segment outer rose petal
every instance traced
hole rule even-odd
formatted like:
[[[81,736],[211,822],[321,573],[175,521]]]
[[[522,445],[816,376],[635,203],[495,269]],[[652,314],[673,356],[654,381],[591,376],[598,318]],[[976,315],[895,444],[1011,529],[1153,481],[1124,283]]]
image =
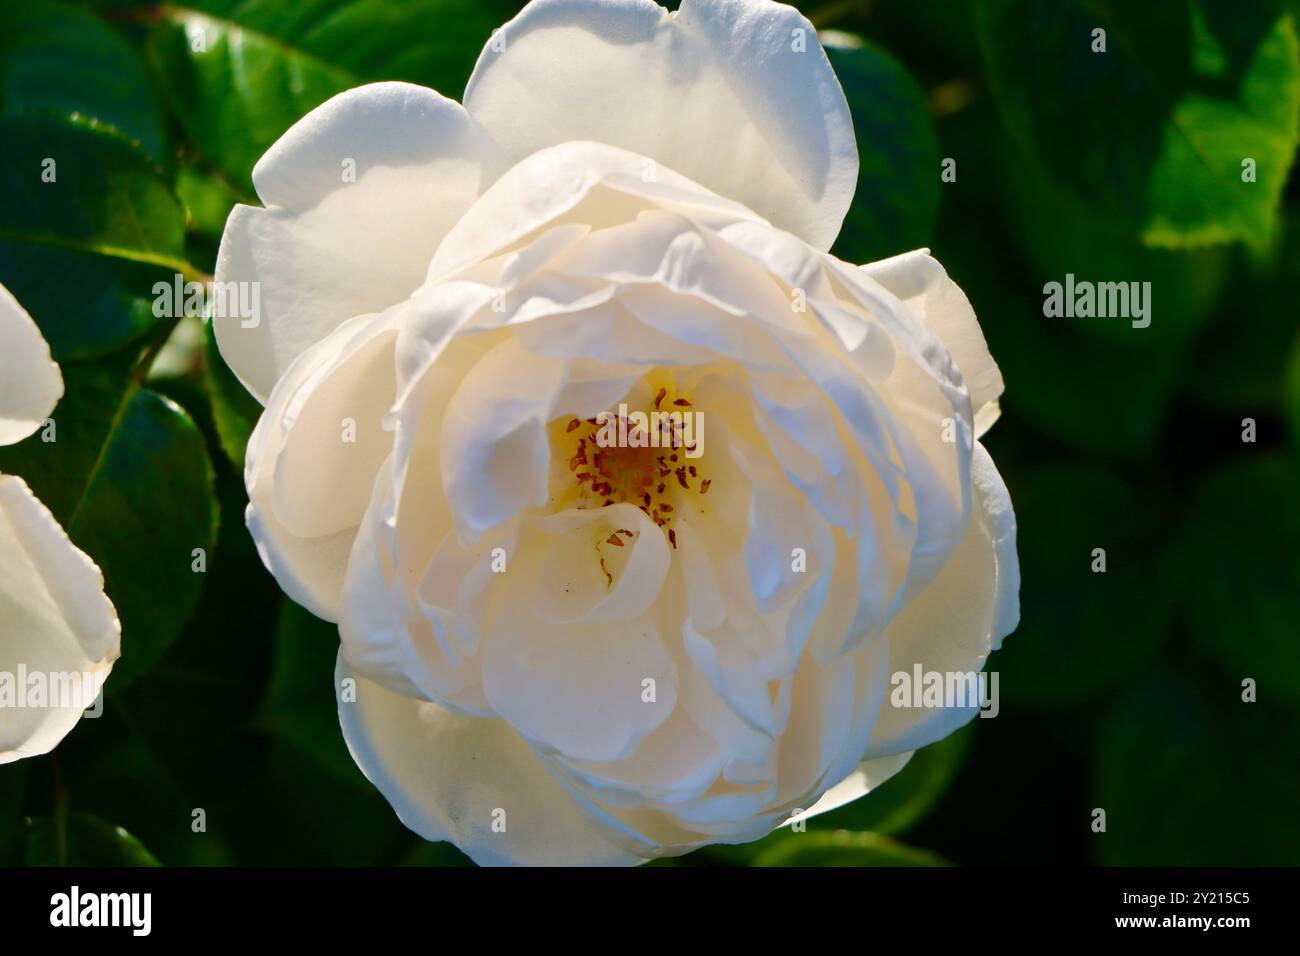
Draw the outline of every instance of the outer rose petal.
[[[970,530],[933,582],[909,603],[885,632],[890,645],[890,673],[911,672],[917,663],[925,671],[966,673],[980,670],[988,654],[999,647],[1002,641],[1019,623],[1019,569],[1016,551],[1016,526],[1008,491],[986,450],[976,442],[972,462],[974,501]],[[899,708],[892,706],[887,693],[869,743],[867,757],[885,756],[915,749],[946,736],[973,718],[979,707]]]
[[[50,414],[63,393],[63,382],[58,365],[52,360],[48,346],[35,323],[4,286],[0,284],[0,351],[4,356],[3,366],[0,370],[0,445],[12,444],[32,434]]]
[[[297,355],[351,317],[381,310],[407,298],[421,283],[433,253],[446,232],[505,167],[499,149],[460,105],[427,88],[401,83],[379,83],[353,89],[331,99],[297,122],[258,162],[252,176],[265,209],[236,205],[227,223],[217,261],[216,281],[260,282],[260,322],[246,329],[239,317],[216,317],[215,333],[223,357],[250,391],[262,401]],[[355,183],[344,180],[346,161],[355,161]]]
[[[103,591],[103,578],[97,566],[69,540],[63,530],[20,478],[0,475],[0,671],[16,676],[21,664],[28,673],[90,675],[81,689],[84,705],[45,708],[5,707],[0,726],[0,764],[48,752],[55,747],[79,720],[84,707],[89,707],[120,652],[120,625],[114,608]],[[20,699],[26,688],[15,687]]]
[[[289,596],[321,618],[337,620],[348,556],[366,508],[373,479],[391,444],[391,435],[380,427],[383,411],[392,394],[391,373],[385,382],[385,358],[391,367],[394,323],[406,308],[403,304],[382,314],[354,318],[305,352],[284,374],[249,440],[244,479],[250,500],[245,519],[264,563]],[[358,441],[342,442],[342,419],[352,418]],[[313,500],[323,505],[316,513],[302,514],[301,502]]]
[[[685,0],[674,15],[651,0],[533,0],[484,50],[465,91],[464,104],[515,162],[544,147],[569,141],[593,140],[630,149],[736,200],[824,251],[837,235],[855,190],[858,162],[851,117],[841,88],[817,39],[816,29],[793,7],[761,0]]]
[[[966,296],[938,262],[926,250],[920,249],[861,266],[861,270],[883,286],[913,309],[929,331],[939,338],[960,370],[970,394],[976,438],[982,436],[1000,415],[997,400],[1004,389],[1002,376],[988,349],[982,330]]]
[[[376,683],[356,677],[357,701],[339,703],[340,723],[351,754],[364,773],[387,798],[405,825],[428,840],[450,840],[480,865],[624,865],[641,861],[605,839],[601,828],[549,774],[532,750],[502,719],[459,716],[432,704],[397,695]],[[341,653],[336,672],[336,686],[352,675]],[[505,811],[505,832],[492,830],[496,810]]]
[[[875,789],[902,769],[913,755],[914,751],[906,751],[901,753],[863,761],[853,773],[825,792],[811,808],[792,817],[790,821],[803,820],[831,811],[858,799]]]

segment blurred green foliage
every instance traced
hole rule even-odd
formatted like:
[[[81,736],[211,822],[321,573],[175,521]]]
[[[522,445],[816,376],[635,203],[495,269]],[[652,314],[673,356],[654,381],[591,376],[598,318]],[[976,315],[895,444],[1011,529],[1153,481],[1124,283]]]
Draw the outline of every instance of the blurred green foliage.
[[[655,865],[1172,864],[1300,863],[1300,547],[1300,228],[1300,197],[1289,179],[1300,126],[1299,3],[1195,0],[830,0],[798,3],[820,28],[854,114],[862,173],[836,254],[859,262],[929,245],[970,297],[1007,382],[1002,419],[986,439],[1013,495],[1021,534],[1023,622],[987,666],[1001,675],[1001,711],[922,751],[871,797],[748,846],[719,846]],[[458,98],[484,40],[517,6],[505,0],[212,0],[162,5],[132,0],[37,1],[0,10],[0,240],[0,279],[36,318],[62,365],[68,391],[58,410],[59,461],[36,438],[0,452],[0,470],[22,474],[103,570],[124,622],[124,656],[108,684],[104,717],[82,721],[55,754],[0,767],[0,860],[14,862],[464,865],[457,850],[413,837],[351,762],[337,729],[332,686],[336,633],[282,597],[243,527],[242,450],[259,408],[218,360],[209,335],[160,376],[149,371],[174,325],[149,309],[155,280],[211,273],[224,220],[234,202],[251,202],[253,163],[297,117],[336,92],[369,80],[410,79]],[[1043,317],[1042,286],[1070,272],[1081,279],[1152,282],[1153,323]],[[57,153],[61,190],[41,192],[32,172]],[[206,573],[191,573],[191,549],[205,549]]]

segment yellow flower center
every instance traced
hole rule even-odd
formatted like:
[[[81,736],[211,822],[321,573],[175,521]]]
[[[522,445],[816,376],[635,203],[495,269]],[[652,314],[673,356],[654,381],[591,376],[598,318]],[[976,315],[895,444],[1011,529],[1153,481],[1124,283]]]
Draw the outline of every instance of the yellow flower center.
[[[712,482],[704,473],[703,416],[687,397],[676,392],[670,382],[662,381],[653,387],[653,398],[643,407],[632,408],[625,404],[592,418],[552,422],[553,447],[566,463],[573,483],[565,497],[565,506],[583,508],[605,507],[626,502],[639,508],[659,527],[665,528],[670,544],[676,548],[676,535],[671,525],[685,495],[700,496],[708,494]],[[632,533],[619,528],[606,543],[622,547],[621,535],[631,538]]]

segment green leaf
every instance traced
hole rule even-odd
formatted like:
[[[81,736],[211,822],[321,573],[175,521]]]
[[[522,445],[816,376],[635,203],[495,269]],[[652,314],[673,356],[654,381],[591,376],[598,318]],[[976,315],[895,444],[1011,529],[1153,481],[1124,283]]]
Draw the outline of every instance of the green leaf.
[[[246,780],[263,747],[261,737],[249,732],[249,724],[263,694],[270,661],[279,587],[264,568],[242,518],[247,502],[241,477],[217,458],[217,490],[222,511],[217,544],[209,556],[202,598],[179,636],[145,676],[117,692],[111,679],[103,718],[82,723],[57,750],[64,763],[73,807],[121,823],[172,865],[214,865],[232,862],[230,829],[237,825],[232,807],[247,800]],[[206,416],[207,401],[193,378],[159,381],[154,384],[192,411],[211,448],[216,441]],[[206,832],[194,832],[194,809],[205,812]]]
[[[1042,318],[1045,323],[1065,323],[1078,333],[1129,349],[1151,352],[1184,348],[1208,319],[1222,297],[1238,252],[1226,246],[1174,250],[1144,246],[1127,226],[1107,216],[1099,216],[1088,204],[1057,187],[1036,166],[1024,164],[1011,148],[1003,148],[999,169],[1005,183],[1008,217],[1033,268],[1032,273],[1037,289],[1049,282],[1065,283],[1067,275],[1073,275],[1076,281],[1148,283],[1149,295],[1145,297],[1150,325],[1134,328],[1132,317],[1110,316]]]
[[[202,590],[205,574],[194,572],[195,550],[211,551],[218,517],[213,492],[213,474],[203,438],[188,415],[175,403],[126,379],[136,354],[129,353],[105,364],[64,366],[65,395],[55,410],[53,441],[44,441],[41,433],[0,452],[0,471],[22,475],[57,517],[73,541],[97,562],[104,574],[106,590],[123,621],[122,656],[114,668],[109,694],[119,690],[153,663],[185,624]]]
[[[980,37],[990,80],[1011,131],[1046,173],[1106,217],[1125,222],[1149,245],[1175,247],[1241,240],[1263,249],[1272,240],[1278,204],[1300,134],[1300,64],[1293,21],[1276,3],[1229,0],[1170,0],[1160,3],[1137,3],[1120,0],[983,0],[978,8]],[[1243,160],[1254,159],[1257,182],[1243,182]],[[1093,52],[1095,29],[1105,30],[1105,52]]]
[[[459,101],[469,75],[492,31],[510,19],[523,4],[515,0],[299,0],[293,3],[271,3],[264,0],[195,0],[187,6],[273,40],[288,50],[329,63],[364,82],[393,79],[423,84]]]
[[[183,269],[183,216],[181,206],[164,180],[130,143],[95,129],[48,117],[0,117],[0,174],[10,187],[0,192],[0,239],[39,243]]]
[[[1091,817],[1080,813],[1078,827],[1092,843],[1094,857],[1102,864],[1128,866],[1294,866],[1300,864],[1300,829],[1295,824],[1296,807],[1300,805],[1300,736],[1293,713],[1277,710],[1266,702],[1244,703],[1238,681],[1226,678],[1200,684],[1161,673],[1120,702],[1105,719],[1095,755],[1091,807],[1105,810],[1106,832],[1091,832]]]
[[[1238,683],[1248,677],[1257,680],[1259,699],[1300,708],[1300,643],[1296,634],[1297,599],[1300,594],[1300,557],[1295,544],[1300,540],[1299,467],[1293,458],[1274,454],[1253,456],[1218,467],[1195,484],[1186,508],[1186,531],[1177,550],[1180,559],[1178,578],[1188,606],[1188,623],[1195,640],[1225,668],[1225,674]]]
[[[206,387],[211,401],[212,413],[222,449],[233,463],[242,470],[248,441],[262,411],[262,406],[244,387],[230,369],[218,351],[211,322],[205,324],[204,374]]]
[[[459,99],[474,63],[491,33],[515,12],[512,5],[496,0],[312,0],[287,5],[248,0],[200,0],[189,7],[168,8],[165,22],[158,25],[149,41],[149,55],[159,73],[173,111],[188,136],[236,187],[251,195],[251,167],[291,124],[334,94],[375,80],[404,80],[426,85],[453,99]]]
[[[917,751],[902,770],[866,795],[844,806],[806,821],[810,830],[837,829],[872,832],[891,835],[904,832],[924,819],[946,792],[963,765],[970,748],[971,736],[979,723],[978,719],[946,737]]]
[[[0,192],[0,282],[7,286],[41,328],[59,362],[102,355],[140,337],[155,325],[153,285],[191,269],[183,258],[183,213],[164,178],[130,142],[101,130],[50,116],[0,117],[0,178],[11,186]]]
[[[213,473],[204,442],[189,416],[178,405],[146,389],[135,390],[121,409],[109,439],[88,479],[85,493],[68,526],[70,537],[97,559],[105,574],[106,586],[123,622],[123,657],[114,670],[114,687],[119,688],[149,667],[186,622],[202,590],[204,577],[194,569],[197,548],[206,554],[215,540],[217,512],[213,495]]]
[[[137,715],[117,696],[110,696],[99,719],[85,720],[59,746],[55,756],[63,765],[69,804],[78,811],[120,824],[171,865],[217,865],[228,861],[219,833],[225,817],[216,811],[216,786],[188,787],[177,778],[174,755],[155,752],[141,732],[172,733],[178,723],[189,729],[189,760],[208,762],[211,779],[229,781],[231,765],[213,745],[216,722],[206,702],[222,693],[209,686],[204,697],[192,696],[182,709],[173,709],[151,724],[146,723],[154,714]],[[193,810],[202,808],[208,812],[208,832],[195,832]],[[147,695],[156,675],[132,685],[129,695],[134,703],[136,694]],[[208,727],[202,724],[200,713],[209,717]],[[167,701],[175,706],[175,696]]]
[[[1180,352],[1170,349],[1154,351],[1119,349],[1079,330],[1048,322],[1038,304],[1015,312],[1015,327],[987,337],[1009,387],[1001,400],[1003,408],[1014,418],[1034,425],[1084,451],[1106,455],[1146,456],[1163,425],[1181,370]]]
[[[203,236],[219,240],[223,234],[226,222],[233,207],[240,200],[234,191],[215,175],[205,175],[187,165],[178,170],[177,191],[186,211],[187,227]]]
[[[1171,348],[1114,348],[1113,339],[1086,331],[1076,321],[1044,317],[1043,280],[1024,268],[1015,239],[1008,229],[1008,208],[1019,201],[1005,195],[998,144],[1001,133],[995,110],[985,100],[948,117],[942,128],[944,155],[960,157],[957,182],[945,184],[945,199],[933,248],[937,258],[969,298],[1008,387],[1001,400],[1007,422],[1025,423],[1090,454],[1145,456],[1155,442],[1174,393],[1186,350]],[[988,439],[995,443],[1019,440],[1024,430],[998,425]]]
[[[859,155],[859,172],[854,200],[832,252],[848,262],[865,263],[927,245],[938,209],[940,168],[936,136],[923,94],[907,70],[885,52],[852,35],[827,30],[820,37],[847,98],[852,116]]]
[[[0,108],[6,116],[50,114],[120,136],[135,144],[151,161],[162,164],[168,160],[162,109],[156,99],[142,61],[127,41],[108,25],[85,11],[47,0],[41,3],[11,4],[0,10]]]
[[[26,831],[26,864],[32,866],[154,867],[162,865],[139,841],[125,830],[92,816],[72,813],[61,828],[56,820],[46,817],[28,819]]]
[[[278,41],[199,14],[178,11],[154,30],[149,42],[149,53],[160,75],[173,112],[188,136],[231,182],[252,197],[251,169],[258,159],[292,123],[329,98],[357,84],[346,72],[282,46]]]
[[[1243,414],[1258,418],[1276,409],[1286,390],[1288,361],[1294,344],[1299,344],[1294,304],[1300,300],[1300,221],[1286,217],[1276,259],[1248,270],[1240,269],[1224,298],[1226,305],[1196,345],[1189,364],[1197,373],[1182,384],[1186,397],[1204,407]],[[1240,304],[1249,302],[1249,319],[1244,320]]]
[[[969,213],[957,208],[943,216],[933,252],[969,298],[1008,387],[1000,400],[1007,420],[1031,425],[1086,452],[1110,455],[1144,456],[1154,443],[1177,383],[1182,353],[1173,349],[1118,349],[1100,337],[1087,334],[1064,321],[1044,317],[1041,286],[1009,260],[1010,241],[990,224],[981,234],[968,229]],[[1001,424],[989,436],[992,442],[1008,440]],[[997,262],[990,262],[989,248],[998,250]]]
[[[401,824],[390,806],[361,772],[349,754],[339,726],[334,671],[339,645],[337,626],[321,620],[285,598],[277,622],[271,675],[264,699],[251,727],[267,735],[267,753],[247,783],[242,802],[246,818],[237,833],[241,863],[369,864],[406,862],[415,865],[464,865],[464,857],[446,844],[422,845]]]
[[[36,321],[59,362],[96,357],[139,338],[156,324],[151,290],[156,282],[171,284],[174,271],[156,266],[53,246],[0,240],[0,284],[4,284]]]
[[[986,670],[998,672],[1002,710],[1070,708],[1099,698],[1143,672],[1168,634],[1171,615],[1164,568],[1151,562],[1158,555],[1169,525],[1142,493],[1101,468],[1073,463],[1045,467],[1020,476],[1011,484],[1019,523],[1017,543],[1022,577],[1020,625],[991,660]],[[1104,549],[1105,571],[1096,571],[1095,549]]]
[[[140,348],[127,348],[95,363],[66,363],[61,367],[65,391],[52,416],[55,428],[47,433],[43,430],[15,445],[0,448],[0,472],[21,475],[65,528],[84,495],[89,477],[103,449],[110,441],[115,411],[126,402],[132,387],[130,376],[140,356]]]
[[[237,763],[242,785],[240,799],[228,807],[230,842],[241,865],[350,866],[392,865],[403,861],[415,842],[385,799],[367,783],[365,787],[353,786],[293,746],[273,739],[260,759]]]
[[[348,753],[339,724],[334,674],[339,645],[337,625],[319,619],[291,601],[285,600],[282,604],[274,639],[274,658],[271,680],[255,726],[290,744],[341,780],[368,790],[372,789]]]
[[[932,853],[911,847],[876,833],[853,833],[846,831],[810,831],[794,834],[759,855],[751,865],[758,867],[924,867],[948,865],[946,861]]]

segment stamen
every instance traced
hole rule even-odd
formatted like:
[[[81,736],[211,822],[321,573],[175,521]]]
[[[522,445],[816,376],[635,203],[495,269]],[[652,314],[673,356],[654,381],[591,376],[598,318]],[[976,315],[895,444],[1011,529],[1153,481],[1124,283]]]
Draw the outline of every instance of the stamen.
[[[572,455],[567,462],[580,491],[576,507],[607,507],[619,503],[633,504],[666,532],[671,546],[676,550],[676,534],[672,525],[675,514],[682,506],[676,497],[696,490],[703,496],[711,488],[711,478],[700,478],[705,465],[680,461],[683,449],[694,459],[695,443],[686,441],[689,430],[670,414],[655,427],[644,429],[623,410],[615,421],[620,435],[628,434],[628,444],[605,445],[609,422],[603,424],[596,418],[566,420],[563,435],[573,435]],[[652,403],[656,412],[667,403],[678,409],[694,407],[690,399],[672,395],[670,385],[657,387]],[[625,539],[632,539],[635,533],[620,527],[603,541],[610,546],[623,547]],[[602,562],[602,568],[612,582],[612,576]],[[645,417],[647,413],[639,411],[636,417]]]

